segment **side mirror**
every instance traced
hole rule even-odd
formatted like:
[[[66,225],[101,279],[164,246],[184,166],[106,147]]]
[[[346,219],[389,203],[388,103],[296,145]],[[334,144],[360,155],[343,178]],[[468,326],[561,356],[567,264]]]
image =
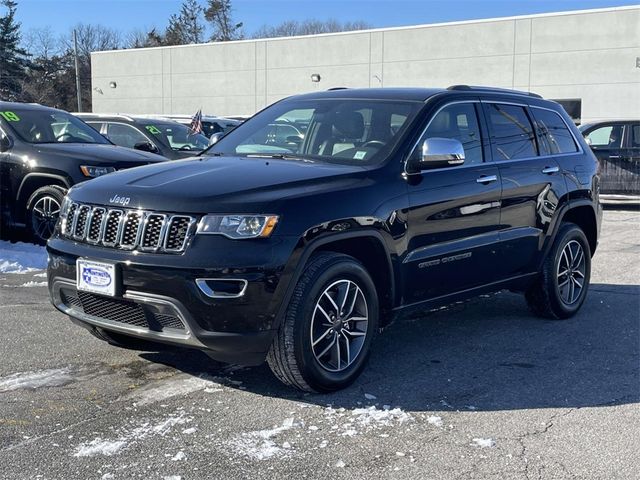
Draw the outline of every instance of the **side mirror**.
[[[12,148],[13,144],[13,143],[12,139],[8,136],[4,135],[0,137],[0,152],[4,152],[7,151]]]
[[[297,135],[286,136],[286,142],[290,144],[294,144],[298,145],[302,143],[304,137]]]
[[[152,153],[157,153],[158,151],[157,147],[151,143],[149,142],[143,141],[135,144],[133,148],[135,149]]]
[[[450,138],[443,138],[433,137],[425,140],[421,147],[420,156],[410,161],[411,173],[419,172],[424,170],[463,165],[465,158],[464,148],[459,140]]]
[[[590,148],[592,145],[592,141],[589,137],[585,135],[584,137],[585,141]]]
[[[213,134],[212,134],[210,138],[209,139],[209,146],[211,146],[217,143],[225,134],[222,132],[218,132]]]

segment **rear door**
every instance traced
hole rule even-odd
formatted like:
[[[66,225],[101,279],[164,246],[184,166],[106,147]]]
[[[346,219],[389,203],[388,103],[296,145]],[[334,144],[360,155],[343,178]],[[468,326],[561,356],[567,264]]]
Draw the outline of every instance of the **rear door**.
[[[534,124],[536,120],[549,131],[563,126],[570,138],[563,137],[563,148],[576,155],[578,151],[572,136],[561,117],[553,111],[540,110],[536,118],[526,104],[483,101],[484,110],[490,133],[492,157],[500,172],[502,191],[500,223],[500,262],[496,267],[502,279],[512,278],[535,271],[549,226],[560,199],[566,192],[566,184],[555,154],[542,144],[542,139],[536,135]]]
[[[628,195],[640,195],[640,122],[631,122],[626,124],[623,139],[623,146],[619,163],[620,175],[619,187],[620,193]]]
[[[415,303],[472,288],[496,280],[495,265],[497,261],[495,246],[498,240],[501,189],[498,168],[488,160],[484,148],[486,137],[479,110],[480,105],[477,100],[450,103],[444,106],[433,116],[415,148],[420,149],[426,138],[455,138],[462,143],[465,153],[464,165],[429,170],[407,176],[409,205],[407,254],[402,263],[404,284],[403,291],[405,304]]]
[[[629,173],[624,158],[626,153],[623,147],[623,140],[625,137],[625,126],[623,122],[612,122],[599,124],[584,131],[583,134],[589,140],[591,148],[600,162],[601,170],[601,176],[600,185],[601,193],[608,194],[623,194],[628,188],[624,185],[629,182]]]

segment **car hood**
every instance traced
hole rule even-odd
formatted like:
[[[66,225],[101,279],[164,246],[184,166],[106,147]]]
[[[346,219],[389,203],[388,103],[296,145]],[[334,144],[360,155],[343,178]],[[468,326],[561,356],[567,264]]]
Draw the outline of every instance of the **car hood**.
[[[34,144],[33,146],[36,152],[50,156],[56,156],[87,161],[91,162],[91,164],[99,164],[103,163],[108,164],[121,163],[132,164],[139,163],[140,165],[159,162],[167,160],[164,157],[151,153],[108,144],[58,143],[56,144]]]
[[[209,157],[205,156],[145,166],[117,172],[74,187],[71,194],[74,201],[93,204],[122,206],[170,212],[199,213],[235,213],[240,208],[247,211],[270,206],[277,207],[277,202],[294,197],[317,193],[329,190],[348,189],[363,181],[367,171],[364,167],[340,165],[306,161],[237,157]],[[265,213],[258,210],[248,213]]]

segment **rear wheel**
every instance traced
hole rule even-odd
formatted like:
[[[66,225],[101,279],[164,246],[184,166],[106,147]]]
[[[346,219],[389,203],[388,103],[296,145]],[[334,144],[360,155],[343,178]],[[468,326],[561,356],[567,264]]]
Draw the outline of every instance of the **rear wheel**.
[[[39,244],[44,245],[54,232],[55,226],[58,219],[65,192],[59,188],[52,186],[46,186],[38,189],[32,194],[27,203],[27,217],[26,222],[27,228],[33,241]]]
[[[572,223],[563,223],[560,228],[553,246],[544,263],[540,276],[532,286],[526,291],[525,296],[530,309],[536,314],[543,317],[554,319],[566,319],[574,315],[580,308],[585,300],[590,280],[591,258],[590,246],[584,233],[578,226]]]
[[[367,361],[371,344],[378,325],[378,299],[374,284],[365,268],[353,257],[331,252],[323,252],[311,258],[295,288],[284,319],[277,333],[267,358],[268,364],[274,373],[283,383],[305,391],[326,392],[338,390],[349,385],[359,376]]]

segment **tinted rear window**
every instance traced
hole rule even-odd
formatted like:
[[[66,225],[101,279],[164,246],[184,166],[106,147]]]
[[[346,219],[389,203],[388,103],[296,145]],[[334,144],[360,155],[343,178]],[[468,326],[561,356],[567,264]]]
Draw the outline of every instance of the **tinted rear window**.
[[[558,113],[552,111],[533,107],[533,113],[540,135],[540,149],[542,155],[577,152],[578,148],[571,133]]]

